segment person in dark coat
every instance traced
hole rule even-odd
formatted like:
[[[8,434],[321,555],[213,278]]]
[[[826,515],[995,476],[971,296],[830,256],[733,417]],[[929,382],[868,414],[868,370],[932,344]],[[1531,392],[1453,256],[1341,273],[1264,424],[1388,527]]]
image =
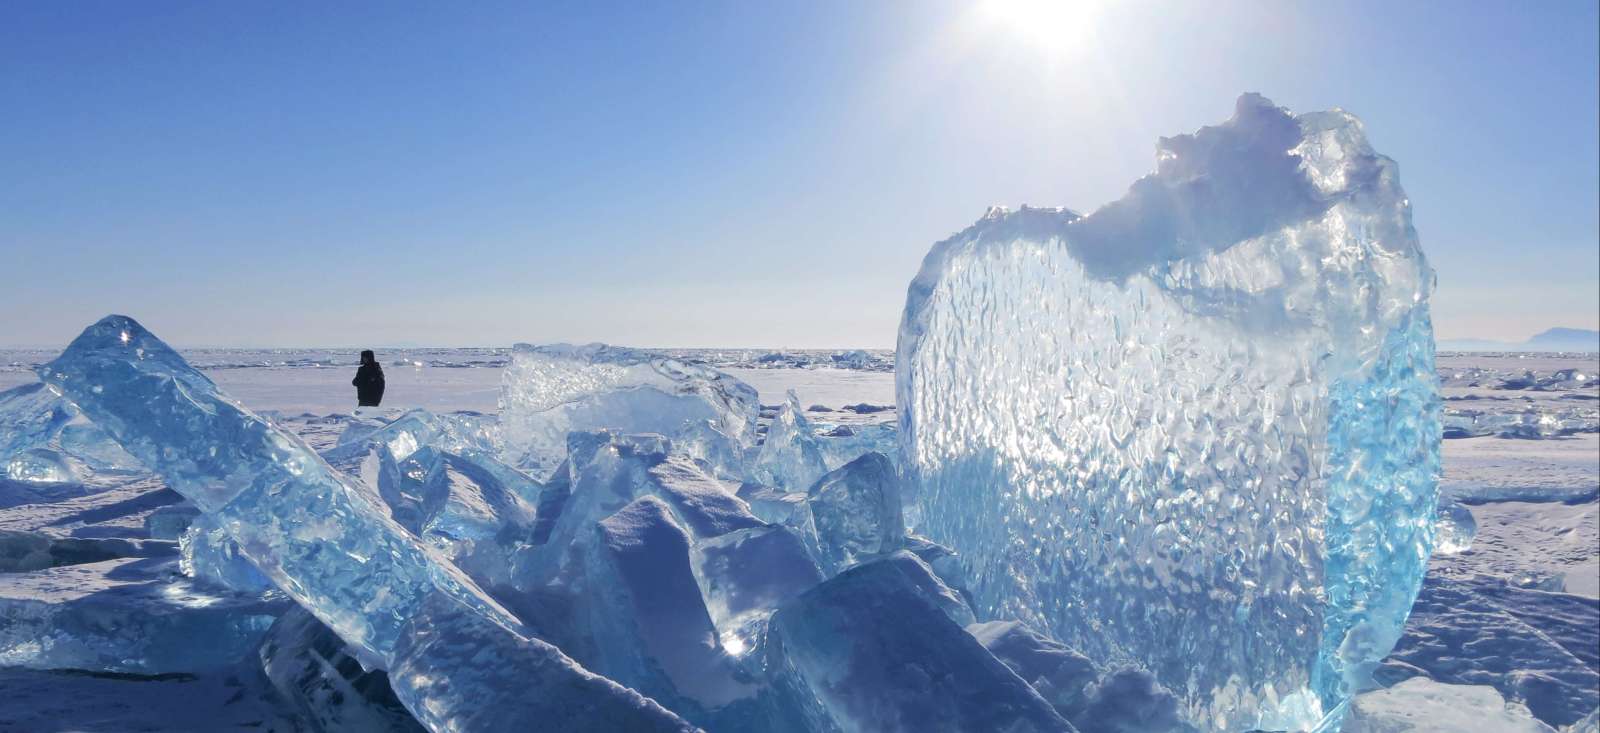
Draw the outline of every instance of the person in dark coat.
[[[364,349],[361,353],[361,364],[352,383],[357,389],[359,407],[376,407],[380,405],[385,387],[384,373],[375,358],[374,351]]]

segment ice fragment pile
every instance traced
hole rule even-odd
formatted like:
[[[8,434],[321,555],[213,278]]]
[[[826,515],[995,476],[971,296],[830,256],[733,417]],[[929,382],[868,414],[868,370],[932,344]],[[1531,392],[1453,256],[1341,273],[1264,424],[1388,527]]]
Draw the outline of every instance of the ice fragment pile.
[[[1431,550],[1441,420],[1427,301],[1432,283],[1392,161],[1372,151],[1356,118],[1339,111],[1294,116],[1256,95],[1245,95],[1228,123],[1160,141],[1156,172],[1136,182],[1125,196],[1087,216],[1060,209],[997,210],[931,250],[909,291],[897,345],[897,391],[903,460],[921,513],[917,531],[965,555],[981,616],[1025,621],[1102,663],[1136,663],[1176,693],[1189,723],[1215,730],[1309,726],[1349,696],[1397,639]]]
[[[682,730],[682,721],[641,696],[578,666],[553,646],[528,636],[518,619],[485,594],[464,573],[393,520],[373,493],[333,469],[298,439],[244,409],[132,319],[112,315],[89,327],[59,358],[39,370],[41,377],[220,525],[245,558],[352,647],[365,664],[389,669],[400,699],[431,730],[492,730],[518,720],[567,721],[584,709],[604,710],[610,724],[644,730]]]

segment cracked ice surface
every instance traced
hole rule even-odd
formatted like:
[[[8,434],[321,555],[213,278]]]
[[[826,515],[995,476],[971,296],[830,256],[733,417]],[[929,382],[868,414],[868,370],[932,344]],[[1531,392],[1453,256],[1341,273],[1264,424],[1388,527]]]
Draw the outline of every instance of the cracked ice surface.
[[[1371,151],[1356,118],[1339,111],[1293,116],[1257,95],[1245,95],[1228,123],[1160,141],[1157,172],[1135,183],[1125,197],[1083,218],[1067,210],[992,211],[969,229],[935,246],[909,290],[898,343],[897,392],[903,458],[920,511],[918,531],[964,555],[981,617],[1022,619],[1102,663],[1133,663],[1147,668],[1179,697],[1184,717],[1201,729],[1306,728],[1347,695],[1396,641],[1431,551],[1441,426],[1427,302],[1433,278],[1420,250],[1393,162]]]

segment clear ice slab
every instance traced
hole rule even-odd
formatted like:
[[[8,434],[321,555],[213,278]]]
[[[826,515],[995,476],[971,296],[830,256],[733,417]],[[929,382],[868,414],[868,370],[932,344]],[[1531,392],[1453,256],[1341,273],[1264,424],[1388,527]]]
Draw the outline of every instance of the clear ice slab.
[[[1433,284],[1393,162],[1370,149],[1358,120],[1341,110],[1293,116],[1257,95],[1244,95],[1229,122],[1159,142],[1156,172],[1135,183],[1124,197],[1085,217],[1064,209],[993,210],[972,227],[933,247],[909,289],[897,344],[897,396],[903,463],[916,493],[915,531],[962,554],[981,617],[1022,620],[1101,663],[1128,662],[1147,668],[1181,699],[1184,718],[1203,729],[1307,728],[1353,692],[1397,640],[1431,552],[1439,456],[1440,412],[1427,301]]]
[[[110,316],[87,328],[58,359],[39,369],[40,376],[203,512],[214,516],[252,564],[350,645],[363,664],[390,670],[396,693],[422,724],[434,731],[488,729],[521,720],[572,721],[573,710],[639,730],[684,730],[687,724],[654,703],[582,668],[551,645],[530,636],[518,620],[490,598],[450,562],[395,523],[373,493],[334,470],[299,439],[240,406],[130,317]]]
[[[904,545],[905,531],[898,477],[894,466],[884,454],[868,453],[838,469],[824,475],[809,488],[806,500],[789,522],[798,527],[825,573],[831,576],[867,557],[886,554]]]
[[[742,445],[752,445],[759,403],[755,389],[717,370],[631,349],[595,344],[583,346],[518,344],[503,374],[499,406],[501,433],[507,462],[530,471],[536,479],[545,480],[558,468],[566,453],[566,437],[569,432],[608,429],[621,433],[654,433],[677,439],[700,432],[707,422],[715,432]]]
[[[791,390],[787,394],[786,402],[773,419],[756,459],[754,470],[755,478],[767,484],[786,491],[805,491],[828,470],[822,450],[795,392]]]

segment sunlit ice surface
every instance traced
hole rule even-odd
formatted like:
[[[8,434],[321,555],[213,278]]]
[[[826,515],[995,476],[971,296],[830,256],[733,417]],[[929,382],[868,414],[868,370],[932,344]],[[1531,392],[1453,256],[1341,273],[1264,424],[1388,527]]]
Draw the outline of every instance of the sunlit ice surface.
[[[1433,337],[1426,304],[1433,277],[1420,250],[1393,162],[1371,151],[1357,119],[1340,111],[1293,116],[1255,95],[1244,96],[1232,121],[1160,143],[1157,173],[1136,183],[1125,197],[1085,217],[1064,209],[997,210],[932,250],[909,290],[898,346],[897,385],[904,462],[917,493],[919,532],[965,556],[981,617],[1030,622],[1102,663],[1144,666],[1181,697],[1189,723],[1206,730],[1310,730],[1366,682],[1368,671],[1394,645],[1417,591],[1432,543],[1440,428]]]

